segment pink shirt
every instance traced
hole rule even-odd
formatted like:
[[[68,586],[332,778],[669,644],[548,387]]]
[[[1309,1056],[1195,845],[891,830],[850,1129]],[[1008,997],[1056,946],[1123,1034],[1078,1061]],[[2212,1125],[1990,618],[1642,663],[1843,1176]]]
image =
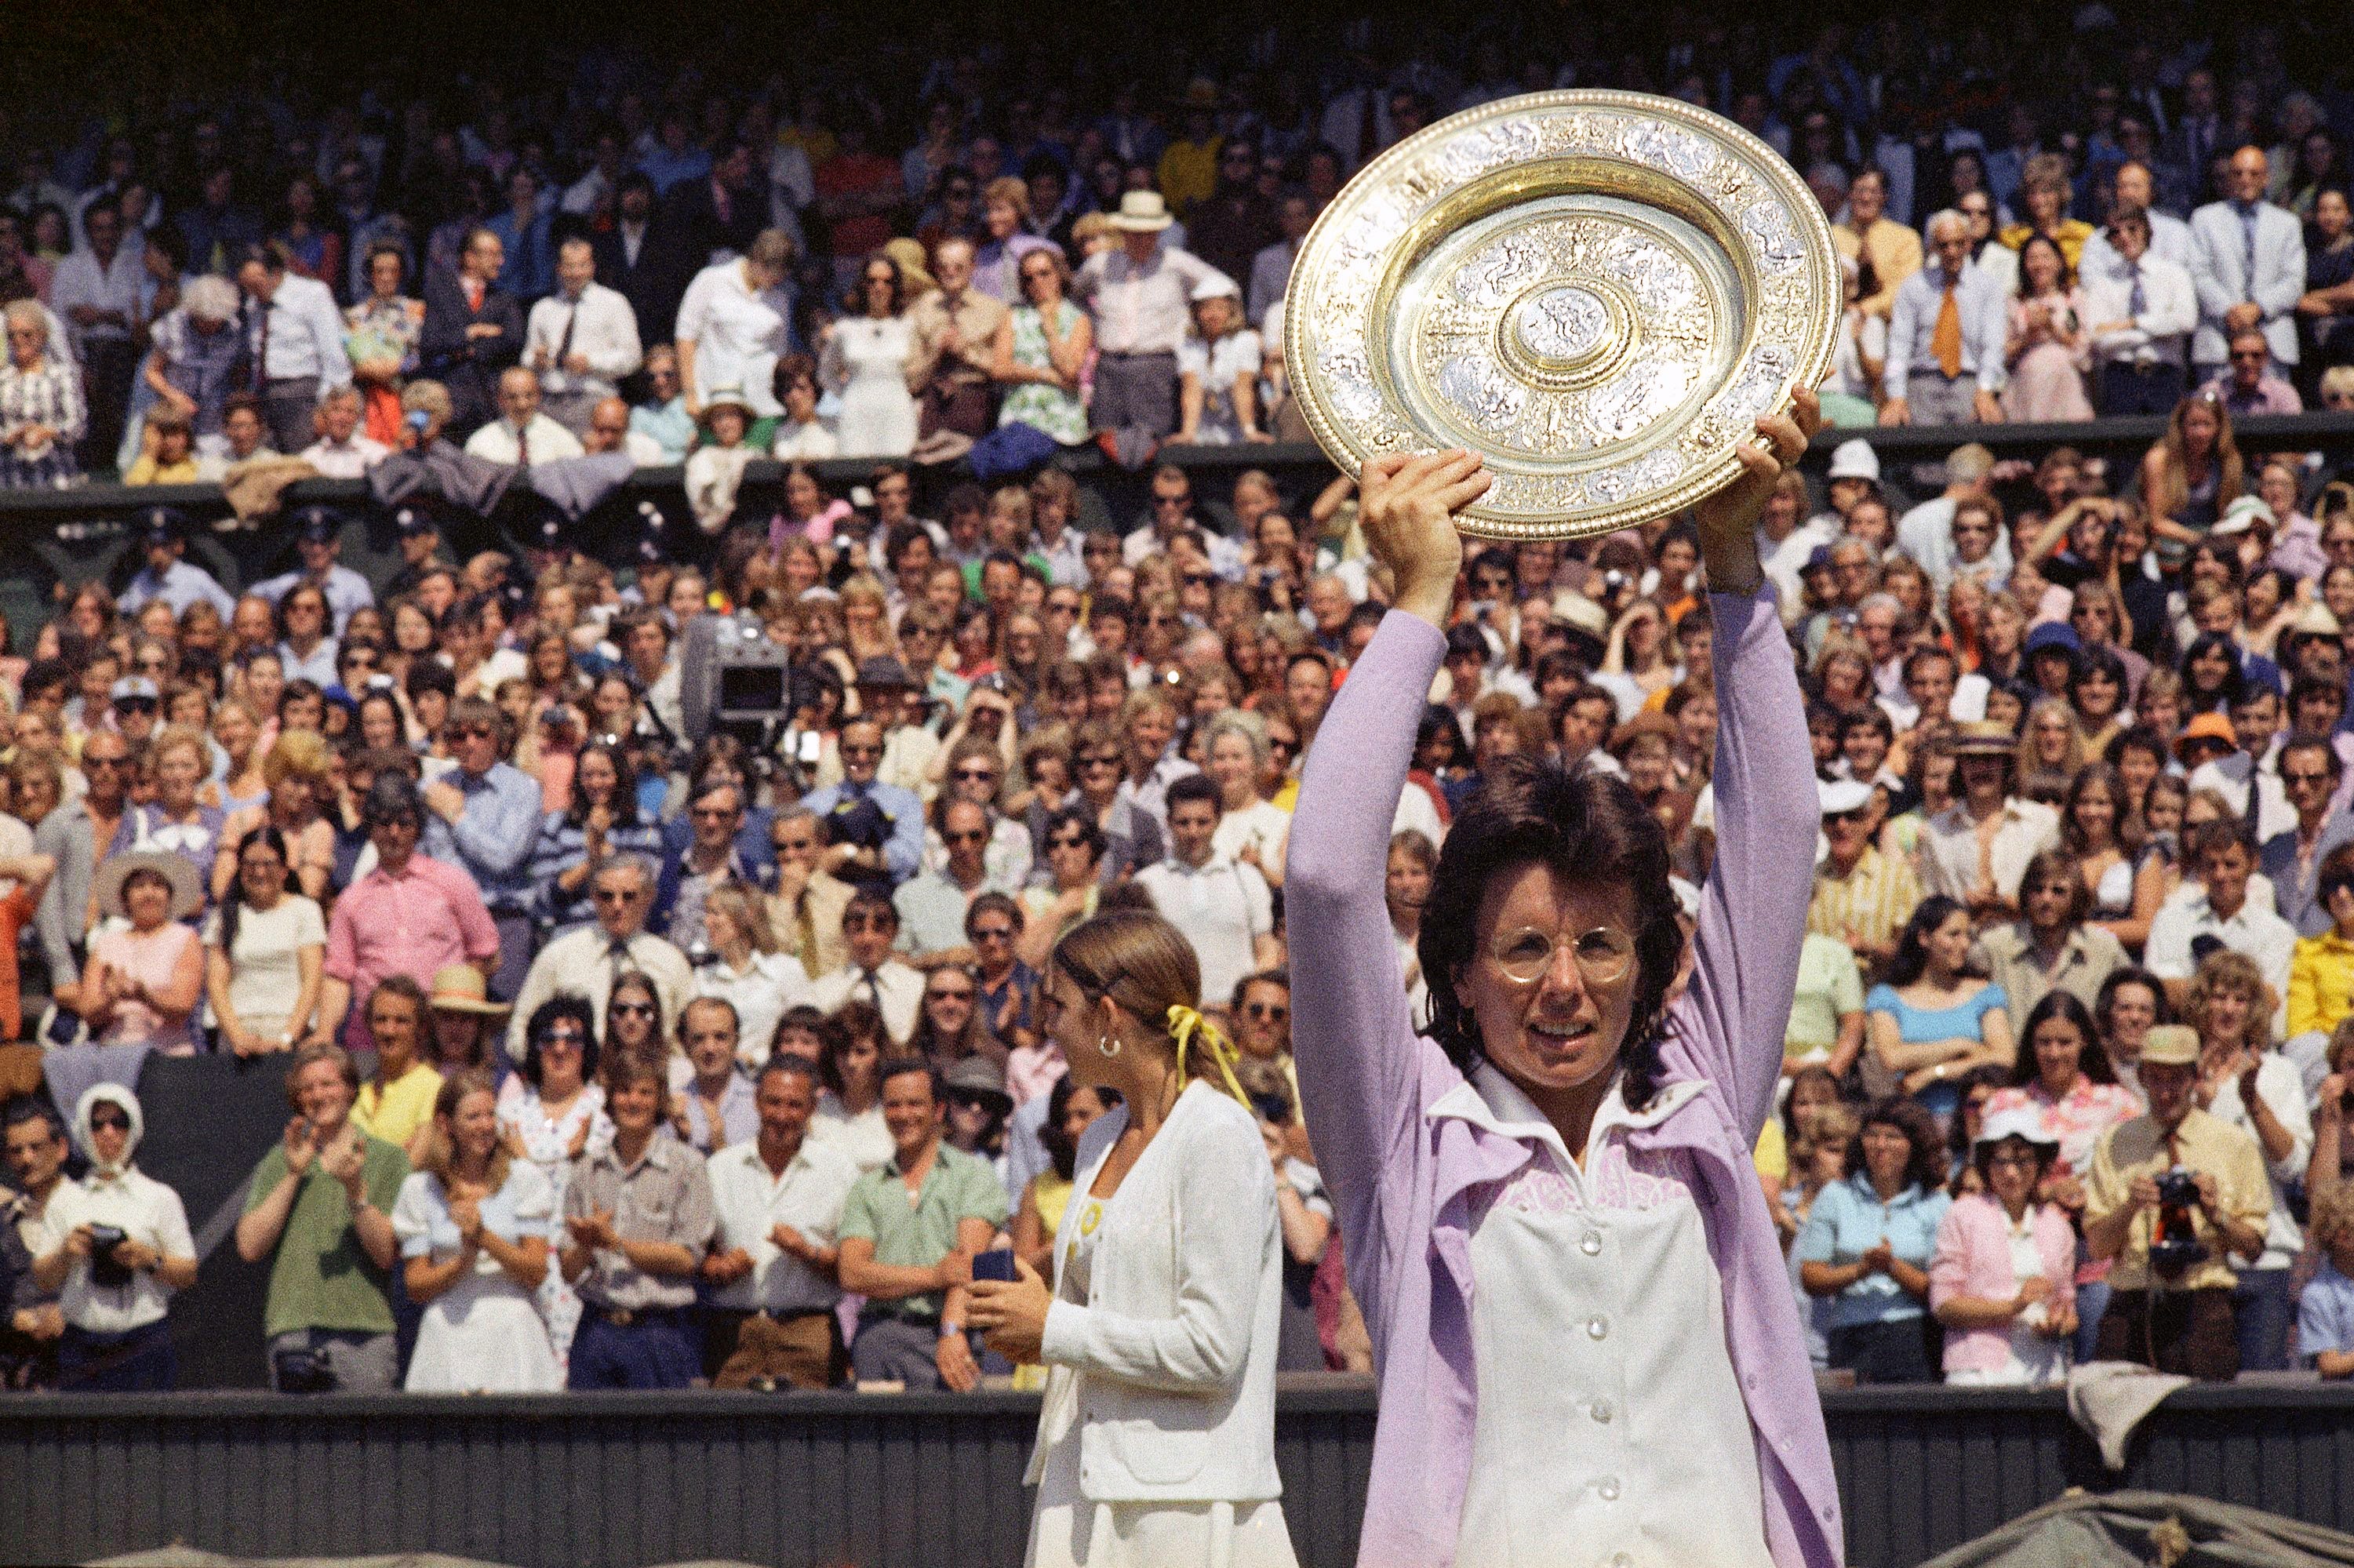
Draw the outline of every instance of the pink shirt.
[[[1973,1193],[1955,1202],[1941,1224],[1929,1273],[1932,1310],[1956,1297],[2009,1300],[2019,1290],[2009,1245],[2010,1221],[1999,1202],[1983,1193]],[[2065,1292],[2074,1272],[2074,1234],[2065,1215],[2053,1204],[2036,1204],[2028,1215],[2043,1277]],[[1946,1372],[1993,1371],[2004,1367],[2009,1360],[2010,1336],[2008,1328],[1948,1329],[1943,1351]]]
[[[327,932],[324,974],[350,984],[355,1002],[351,1017],[360,1019],[366,996],[384,977],[405,973],[428,987],[439,968],[499,954],[498,932],[472,878],[460,868],[416,853],[398,877],[379,868],[347,889],[336,902]]]
[[[1061,1048],[1050,1040],[1036,1046],[1022,1046],[1012,1050],[1006,1066],[1006,1089],[1017,1107],[1051,1092],[1054,1083],[1066,1073],[1066,1065]]]
[[[152,992],[168,988],[186,952],[199,940],[194,929],[180,921],[168,921],[150,933],[121,928],[101,932],[92,942],[94,956],[131,979],[143,982]],[[166,1055],[192,1054],[196,1045],[188,1017],[168,1024],[155,1010],[138,1001],[126,1000],[118,1004],[112,1020],[98,1043],[105,1044],[147,1044]]]

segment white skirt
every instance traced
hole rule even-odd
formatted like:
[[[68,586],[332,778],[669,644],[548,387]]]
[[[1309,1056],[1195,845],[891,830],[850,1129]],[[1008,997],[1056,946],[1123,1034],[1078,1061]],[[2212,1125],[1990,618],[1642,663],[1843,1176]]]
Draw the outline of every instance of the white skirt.
[[[504,1275],[475,1275],[461,1282],[425,1308],[405,1386],[409,1393],[532,1393],[562,1391],[567,1382],[534,1299]]]
[[[1099,1502],[1087,1499],[1079,1493],[1079,1434],[1076,1425],[1045,1455],[1024,1568],[1298,1568],[1278,1499],[1254,1502]]]

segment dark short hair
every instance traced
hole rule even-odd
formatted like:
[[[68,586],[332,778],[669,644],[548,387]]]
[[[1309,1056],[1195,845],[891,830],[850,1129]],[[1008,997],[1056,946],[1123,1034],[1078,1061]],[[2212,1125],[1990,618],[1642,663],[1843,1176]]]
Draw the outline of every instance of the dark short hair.
[[[1417,953],[1430,989],[1431,1020],[1427,1032],[1461,1070],[1481,1054],[1478,1024],[1456,990],[1456,977],[1473,962],[1478,916],[1489,885],[1508,871],[1536,863],[1577,882],[1626,886],[1635,901],[1638,977],[1632,1013],[1621,1051],[1628,1107],[1646,1109],[1661,1084],[1666,1002],[1683,944],[1665,832],[1625,780],[1590,772],[1573,776],[1557,764],[1517,756],[1499,759],[1490,776],[1461,809],[1445,842],[1417,939]]]
[[[774,1053],[763,1064],[755,1078],[756,1094],[772,1075],[785,1075],[801,1079],[808,1086],[813,1101],[823,1092],[824,1086],[818,1065],[802,1057],[786,1053]]]
[[[0,1127],[10,1128],[33,1121],[40,1121],[48,1127],[53,1138],[63,1139],[67,1136],[65,1125],[56,1110],[45,1100],[32,1094],[13,1096],[0,1110]]]
[[[397,821],[411,821],[421,826],[425,818],[421,794],[416,784],[405,777],[381,775],[373,780],[363,807],[363,821],[370,829]]]
[[[947,1093],[945,1081],[939,1067],[928,1058],[911,1055],[885,1058],[878,1066],[876,1080],[878,1091],[894,1078],[917,1074],[926,1077],[934,1105],[946,1104]]]
[[[536,1089],[542,1083],[541,1044],[551,1025],[567,1019],[578,1024],[584,1033],[582,1068],[584,1082],[596,1080],[600,1054],[593,1011],[585,998],[563,992],[538,1005],[526,1022],[525,1051],[517,1070]]]
[[[1008,895],[992,890],[980,894],[967,908],[964,928],[968,938],[971,937],[976,921],[984,914],[994,913],[1005,916],[1011,923],[1013,931],[1018,935],[1027,924],[1020,904]]]
[[[900,925],[899,913],[891,896],[876,888],[868,886],[859,888],[845,904],[843,912],[845,922],[850,915],[856,913],[879,914],[886,916],[892,928],[896,930]]]
[[[1207,802],[1216,809],[1220,800],[1218,786],[1204,775],[1194,773],[1180,778],[1168,786],[1165,797],[1167,807],[1172,810],[1180,804],[1190,802]]]

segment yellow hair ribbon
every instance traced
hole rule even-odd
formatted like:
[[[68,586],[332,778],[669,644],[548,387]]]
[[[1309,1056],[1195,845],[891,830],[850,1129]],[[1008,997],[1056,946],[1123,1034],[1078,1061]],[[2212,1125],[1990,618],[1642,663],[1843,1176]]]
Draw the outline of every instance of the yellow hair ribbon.
[[[1225,1086],[1236,1101],[1247,1107],[1251,1104],[1233,1070],[1236,1054],[1217,1026],[1194,1009],[1179,1003],[1169,1008],[1165,1021],[1176,1046],[1176,1064],[1181,1080],[1185,1075],[1188,1050],[1198,1034],[1225,1083]]]

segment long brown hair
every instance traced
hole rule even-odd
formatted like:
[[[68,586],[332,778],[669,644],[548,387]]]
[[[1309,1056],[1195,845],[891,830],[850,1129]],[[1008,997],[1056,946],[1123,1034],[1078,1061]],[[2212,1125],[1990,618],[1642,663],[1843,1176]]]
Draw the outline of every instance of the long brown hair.
[[[497,1097],[497,1086],[487,1069],[469,1068],[445,1079],[434,1100],[434,1127],[421,1167],[439,1180],[446,1195],[452,1184],[458,1153],[442,1123],[454,1120],[459,1107],[469,1095],[479,1093]],[[492,1192],[502,1189],[509,1177],[511,1159],[503,1139],[493,1142],[486,1180]]]
[[[2195,405],[2205,405],[2219,421],[2213,456],[2219,476],[2215,503],[2219,511],[2245,492],[2244,465],[2235,441],[2229,410],[2220,398],[2196,394],[2179,401],[2170,415],[2159,446],[2163,455],[2157,493],[2151,498],[2154,515],[2170,517],[2179,512],[2188,500],[2189,479],[2185,423],[2188,413]]]

